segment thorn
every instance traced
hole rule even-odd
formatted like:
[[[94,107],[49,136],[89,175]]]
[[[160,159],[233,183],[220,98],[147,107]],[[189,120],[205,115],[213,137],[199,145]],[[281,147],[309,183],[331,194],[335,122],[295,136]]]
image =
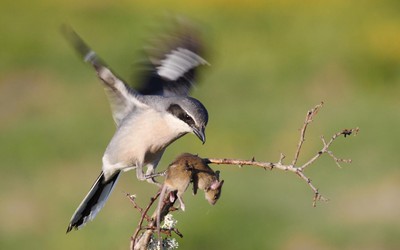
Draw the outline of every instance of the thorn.
[[[122,191],[122,193],[126,193],[124,194],[132,200],[135,200],[136,199],[136,195],[134,194],[132,194],[132,195],[126,192]]]
[[[345,138],[350,135],[351,135],[353,131],[351,130],[345,129],[342,131],[342,135],[343,134]]]
[[[283,164],[283,160],[284,160],[286,156],[282,153],[280,153],[280,158],[278,163],[281,164]]]
[[[359,130],[358,126],[357,128],[351,129],[345,129],[340,133],[343,134],[345,138],[348,136],[353,135],[351,134],[357,135],[359,131]]]

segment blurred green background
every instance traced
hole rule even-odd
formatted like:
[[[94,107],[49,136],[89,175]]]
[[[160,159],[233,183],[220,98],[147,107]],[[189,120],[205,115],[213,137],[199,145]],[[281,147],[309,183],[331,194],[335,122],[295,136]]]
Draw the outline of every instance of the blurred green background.
[[[209,0],[203,1],[51,1],[3,0],[0,4],[0,143],[1,172],[0,211],[0,249],[126,249],[140,217],[122,192],[137,193],[139,204],[145,205],[157,188],[136,180],[133,172],[124,174],[105,207],[93,222],[80,231],[65,234],[70,217],[100,171],[102,154],[114,131],[114,127],[107,101],[99,82],[91,68],[81,62],[59,32],[61,23],[69,23],[123,78],[129,78],[137,52],[167,16],[178,14],[194,19],[205,27],[211,67],[202,72],[201,85],[192,93],[209,109],[210,119],[207,131],[207,142],[204,146],[191,134],[174,143],[167,151],[159,167],[163,169],[181,152],[197,153],[205,157],[225,157],[277,161],[282,151],[291,162],[298,140],[298,134],[307,110],[322,101],[326,104],[309,128],[300,163],[305,162],[321,148],[320,135],[328,137],[341,129],[359,126],[361,131],[357,137],[339,138],[331,148],[337,157],[354,159],[352,164],[337,168],[331,158],[324,156],[305,172],[330,201],[312,208],[312,192],[303,181],[291,173],[230,166],[214,166],[225,180],[222,198],[213,208],[204,199],[202,193],[194,197],[188,192],[185,196],[187,212],[175,214],[184,239],[178,239],[182,249],[400,249],[400,172],[399,168],[400,126],[400,1],[314,1]]]

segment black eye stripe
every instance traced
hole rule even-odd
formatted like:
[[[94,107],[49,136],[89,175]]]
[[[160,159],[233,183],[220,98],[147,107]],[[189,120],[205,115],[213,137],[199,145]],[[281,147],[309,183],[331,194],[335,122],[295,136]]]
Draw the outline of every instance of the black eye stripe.
[[[167,111],[173,115],[178,117],[180,114],[185,113],[181,107],[179,105],[175,104],[171,104],[168,108]]]
[[[178,118],[182,120],[188,124],[190,125],[195,123],[194,122],[192,118],[188,115],[185,113],[178,116]]]
[[[173,115],[177,117],[181,120],[188,124],[190,126],[195,124],[195,123],[192,117],[189,116],[179,105],[175,104],[171,104],[168,108],[167,111]]]

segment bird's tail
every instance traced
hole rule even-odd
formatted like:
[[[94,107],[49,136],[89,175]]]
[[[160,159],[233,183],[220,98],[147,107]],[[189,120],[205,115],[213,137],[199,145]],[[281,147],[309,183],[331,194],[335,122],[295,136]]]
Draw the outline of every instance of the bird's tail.
[[[112,176],[109,180],[105,181],[104,174],[102,171],[101,173],[91,188],[89,192],[78,207],[71,218],[70,223],[67,229],[67,233],[74,229],[79,229],[85,225],[89,221],[93,220],[97,214],[102,208],[105,204],[117,181],[119,177],[120,172],[118,172]]]

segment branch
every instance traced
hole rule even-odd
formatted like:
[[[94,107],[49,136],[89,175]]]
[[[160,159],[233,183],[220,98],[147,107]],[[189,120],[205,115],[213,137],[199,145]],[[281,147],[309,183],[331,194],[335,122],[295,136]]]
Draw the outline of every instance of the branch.
[[[159,197],[160,193],[161,192],[157,192],[155,196],[150,199],[150,202],[146,208],[147,209],[143,209],[138,206],[135,201],[135,196],[129,195],[127,193],[127,195],[130,200],[134,205],[135,208],[138,209],[141,214],[141,217],[135,232],[131,238],[131,249],[137,249],[135,246],[139,232],[143,229],[142,225],[145,218],[146,218],[149,223],[152,223],[152,218],[150,218],[147,214],[147,213],[152,205],[153,205],[154,201]]]
[[[318,153],[307,162],[300,167],[302,171],[307,167],[316,161],[322,154],[326,153],[333,158],[336,164],[341,168],[341,166],[339,162],[351,163],[353,161],[350,159],[342,159],[335,157],[331,150],[329,152],[329,148],[335,139],[342,135],[346,138],[348,136],[352,134],[356,135],[359,131],[359,130],[358,126],[357,128],[349,129],[345,129],[340,132],[336,133],[333,135],[328,143],[325,140],[323,136],[321,136],[321,140],[322,140],[324,146],[321,150],[317,152]]]
[[[314,117],[318,112],[321,107],[322,109],[323,103],[322,101],[321,103],[312,109],[308,111],[302,128],[300,134],[300,138],[294,158],[291,165],[296,165],[301,149],[302,146],[305,140],[305,133],[308,126],[308,124],[312,122]]]
[[[135,201],[135,196],[127,194],[128,198],[133,204],[135,209],[136,209],[141,213],[141,217],[137,227],[131,239],[130,250],[143,250],[148,249],[149,245],[152,240],[152,236],[157,230],[157,205],[152,215],[150,216],[147,214],[149,210],[154,203],[156,199],[160,197],[160,191],[158,191],[155,196],[150,199],[150,202],[145,209],[140,208]],[[165,199],[163,202],[160,213],[160,222],[162,222],[167,214],[178,209],[173,207],[175,200],[172,202],[168,199]],[[160,233],[163,233],[170,237],[172,232],[176,233],[178,236],[183,237],[183,236],[177,228],[173,227],[168,229],[161,228]],[[147,226],[143,226],[144,219],[148,222]],[[159,243],[155,240],[154,244],[156,245]],[[168,198],[169,194],[165,195]],[[140,234],[141,230],[143,232]]]
[[[317,201],[327,201],[327,199],[320,194],[318,188],[314,186],[310,178],[306,176],[304,172],[309,166],[313,164],[324,154],[329,155],[340,168],[340,163],[351,163],[351,159],[345,159],[337,158],[330,149],[334,141],[341,136],[345,137],[358,134],[359,128],[345,129],[336,133],[327,141],[321,135],[322,144],[322,148],[312,157],[302,165],[297,164],[304,143],[306,139],[306,133],[308,126],[322,107],[322,102],[307,112],[302,128],[300,130],[300,138],[291,164],[284,164],[285,155],[281,153],[278,162],[264,162],[256,161],[254,157],[250,160],[231,159],[223,158],[203,158],[204,161],[213,164],[236,165],[240,167],[245,166],[253,166],[260,167],[266,170],[273,170],[274,168],[285,171],[294,173],[307,183],[313,192],[313,205],[315,208]],[[134,234],[131,238],[131,250],[144,249],[160,249],[159,241],[153,236],[157,230],[157,207],[151,216],[147,214],[156,199],[159,198],[160,192],[159,190],[156,195],[151,198],[150,202],[145,209],[138,206],[135,200],[135,195],[127,195],[136,210],[137,209],[141,215],[140,220]],[[175,200],[172,203],[168,197],[171,194],[167,194],[165,199],[162,203],[162,207],[160,213],[160,221],[163,221],[165,216],[171,212],[177,210],[173,207]],[[184,236],[173,226],[168,228],[161,228],[159,232],[165,234],[169,237],[173,231],[182,238]],[[173,249],[177,247],[177,243],[172,238],[169,245],[163,245],[168,241],[163,241],[162,248]],[[154,176],[165,175],[165,171]],[[143,226],[144,219],[147,221],[147,225]]]
[[[312,184],[311,179],[304,174],[304,170],[318,159],[321,155],[326,154],[333,158],[336,164],[340,167],[340,162],[351,163],[351,159],[341,159],[336,157],[329,149],[332,144],[338,137],[342,135],[345,137],[358,133],[359,129],[360,128],[346,129],[334,134],[328,142],[325,141],[324,137],[321,137],[323,144],[322,149],[318,151],[316,155],[300,167],[296,166],[305,139],[307,127],[313,120],[313,119],[323,105],[322,101],[312,109],[308,111],[302,128],[300,132],[300,137],[294,157],[291,164],[287,165],[283,163],[285,155],[281,154],[278,162],[261,162],[257,161],[253,158],[252,160],[226,159],[208,158],[208,161],[213,164],[237,165],[241,167],[244,166],[255,166],[271,170],[275,168],[285,171],[293,172],[305,181],[312,190],[314,194],[312,205],[315,207],[317,201],[326,201],[328,200],[319,193],[318,189]]]
[[[135,209],[137,209],[139,212],[143,217],[145,219],[149,222],[150,220],[151,222],[151,218],[146,214],[148,213],[144,213],[144,209],[138,206],[136,202],[136,195],[131,195],[128,193],[126,193],[126,195],[129,199],[133,205]],[[151,200],[150,205],[151,205],[154,200],[154,196]]]

